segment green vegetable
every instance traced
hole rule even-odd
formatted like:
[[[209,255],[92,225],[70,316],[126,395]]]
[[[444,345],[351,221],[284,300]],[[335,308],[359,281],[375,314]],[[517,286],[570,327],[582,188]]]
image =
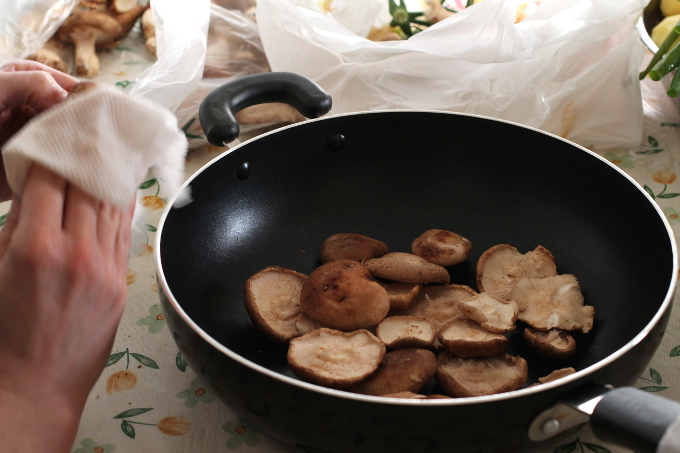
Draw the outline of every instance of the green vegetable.
[[[680,46],[676,46],[667,53],[662,59],[657,62],[649,72],[650,78],[655,81],[658,81],[673,70],[677,68],[680,61]]]
[[[678,71],[677,70],[673,77],[672,81],[667,92],[668,96],[673,97],[677,97],[680,92],[680,72]]]
[[[642,80],[648,74],[653,70],[654,66],[658,64],[662,60],[669,50],[673,44],[680,36],[680,21],[679,21],[662,43],[658,50],[655,54],[645,70],[639,74],[639,79]],[[650,77],[654,80],[658,80],[653,78],[650,73]]]

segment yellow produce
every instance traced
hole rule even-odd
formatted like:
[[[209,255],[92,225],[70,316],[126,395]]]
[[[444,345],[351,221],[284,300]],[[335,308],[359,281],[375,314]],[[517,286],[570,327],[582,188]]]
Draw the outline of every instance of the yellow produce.
[[[660,7],[661,11],[665,17],[675,15],[680,14],[680,0],[661,0]]]
[[[650,35],[653,42],[659,47],[660,47],[663,42],[673,28],[680,20],[680,12],[678,14],[667,17],[654,27]],[[680,1],[676,0],[672,0],[677,3],[680,4]],[[677,44],[677,42],[673,45]]]

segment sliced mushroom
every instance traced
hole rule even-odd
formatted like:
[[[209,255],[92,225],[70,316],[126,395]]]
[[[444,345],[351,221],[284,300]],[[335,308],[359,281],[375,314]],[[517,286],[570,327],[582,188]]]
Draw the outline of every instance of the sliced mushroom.
[[[385,345],[376,337],[366,330],[362,329],[351,332],[342,332],[334,329],[322,328],[292,340],[287,355],[288,364],[293,372],[301,378],[316,384],[334,388],[346,388],[356,384],[371,375],[378,367],[385,355]]]
[[[459,303],[459,308],[466,316],[480,324],[483,328],[491,332],[500,333],[508,332],[515,329],[515,322],[518,316],[518,307],[515,302],[504,300],[487,293],[482,293]]]
[[[346,259],[363,262],[373,258],[380,258],[388,252],[388,246],[383,242],[360,234],[348,233],[340,233],[329,237],[323,243],[320,250],[320,260],[324,263],[340,259]]]
[[[576,351],[576,342],[571,334],[566,331],[558,329],[552,329],[548,331],[543,331],[530,328],[525,328],[523,335],[524,340],[541,356],[546,358],[563,359],[573,355]]]
[[[389,394],[381,395],[379,396],[386,397],[394,398],[417,399],[450,399],[451,397],[444,395],[438,394],[434,394],[424,395],[407,391],[400,392]]]
[[[548,375],[544,377],[537,379],[542,384],[548,383],[575,373],[577,371],[573,368],[570,367],[561,369],[552,372]]]
[[[300,294],[303,283],[308,276],[292,270],[279,267],[269,267],[251,276],[245,283],[245,303],[246,309],[253,323],[271,338],[277,341],[286,342],[299,335],[295,325],[297,317],[301,314],[300,303]]]
[[[381,257],[368,260],[364,264],[375,277],[406,283],[437,283],[447,285],[450,283],[450,277],[448,271],[443,267],[429,262],[423,258],[412,254],[397,252],[392,252]]]
[[[591,330],[593,324],[594,310],[593,306],[584,306],[584,299],[578,282],[575,276],[570,274],[538,278],[525,278],[518,280],[510,295],[511,299],[516,302],[520,310],[518,318],[533,327],[540,330],[560,329],[572,331],[579,330],[585,333]]]
[[[473,289],[465,285],[452,284],[445,286],[431,286],[422,288],[418,297],[410,308],[394,314],[412,316],[425,318],[431,321],[437,331],[447,322],[458,319],[466,319],[466,317],[459,308],[459,302],[468,299],[477,294]]]
[[[321,266],[310,273],[301,290],[300,301],[301,310],[314,321],[334,329],[349,331],[374,326],[384,319],[390,309],[390,303],[386,290],[374,279],[366,268],[360,262],[349,260],[335,260]]]
[[[492,357],[480,358],[463,358],[454,356],[447,350],[438,355],[438,366],[436,376],[436,381],[449,396],[456,397],[471,397],[496,394],[516,390],[522,387],[526,381],[528,374],[527,362],[522,358],[503,353]]]
[[[377,325],[376,330],[376,335],[385,343],[386,347],[391,349],[398,348],[426,348],[432,345],[436,337],[437,333],[431,321],[426,319],[412,316],[391,316],[386,318]]]
[[[446,324],[439,330],[438,335],[439,342],[449,351],[458,356],[463,357],[487,357],[496,355],[506,350],[508,341],[504,335],[487,331],[474,321],[468,320],[455,320]]]
[[[432,229],[427,231],[413,241],[411,245],[412,254],[420,256],[432,263],[447,267],[461,263],[468,259],[472,251],[472,244],[469,240],[458,234],[449,231],[437,229]]]
[[[357,393],[377,396],[406,391],[418,393],[435,374],[437,367],[437,359],[433,352],[425,349],[413,348],[405,348],[386,353],[377,370],[366,379],[349,389],[351,391]]]
[[[477,285],[479,292],[487,292],[503,299],[509,299],[511,291],[518,279],[526,277],[533,278],[538,278],[557,275],[556,265],[552,253],[544,247],[539,245],[536,249],[523,255],[513,246],[506,244],[499,244],[485,251],[479,259],[476,270]]]
[[[386,289],[390,302],[390,310],[403,310],[409,308],[416,299],[423,285],[415,283],[387,282],[381,282],[381,285]]]
[[[306,315],[304,313],[300,313],[295,322],[295,327],[299,335],[303,335],[311,332],[320,328],[328,327],[314,321]]]

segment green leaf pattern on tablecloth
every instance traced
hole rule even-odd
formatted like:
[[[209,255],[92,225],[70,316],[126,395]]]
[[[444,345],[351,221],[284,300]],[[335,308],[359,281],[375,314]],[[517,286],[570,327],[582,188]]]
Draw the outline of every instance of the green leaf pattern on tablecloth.
[[[207,404],[214,402],[216,398],[212,392],[203,384],[199,378],[195,378],[190,385],[190,389],[184,390],[176,394],[176,398],[184,399],[186,407],[192,408],[196,406],[200,403]]]
[[[160,304],[153,304],[149,309],[149,316],[140,319],[135,323],[139,326],[148,326],[148,331],[153,334],[160,332],[165,326],[167,321],[166,321],[163,313]]]
[[[247,420],[240,417],[237,417],[236,419],[228,421],[222,425],[222,429],[230,435],[226,443],[227,449],[232,450],[238,449],[241,445],[245,445],[249,447],[253,447],[261,443],[261,441],[257,434],[257,430],[255,426],[249,424]]]
[[[80,441],[81,448],[78,448],[71,453],[116,453],[116,446],[112,444],[100,444],[91,438],[85,438]]]

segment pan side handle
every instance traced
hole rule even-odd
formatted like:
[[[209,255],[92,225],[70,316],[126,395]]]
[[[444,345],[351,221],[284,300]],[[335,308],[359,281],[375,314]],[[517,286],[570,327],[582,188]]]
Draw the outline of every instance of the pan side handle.
[[[610,386],[600,386],[592,384],[567,395],[552,407],[544,411],[534,419],[529,428],[528,437],[535,442],[542,442],[553,439],[588,421],[594,433],[600,439],[640,453],[667,453],[680,451],[680,403],[631,387],[622,387],[614,389]]]
[[[199,108],[199,120],[202,128],[209,142],[216,146],[224,146],[238,137],[239,133],[239,126],[234,114],[247,107],[258,104],[276,102],[281,102],[291,105],[307,118],[314,118],[322,116],[330,111],[332,104],[330,95],[314,82],[307,78],[297,74],[288,72],[272,72],[245,76],[227,83],[215,89],[205,97]]]
[[[630,387],[621,387],[607,393],[595,407],[590,419],[590,424],[596,436],[602,440],[622,446],[640,453],[650,453],[666,451],[677,451],[677,447],[680,442],[680,404],[676,402],[645,391]],[[660,445],[667,449],[672,444],[676,446],[668,450],[660,450]]]

